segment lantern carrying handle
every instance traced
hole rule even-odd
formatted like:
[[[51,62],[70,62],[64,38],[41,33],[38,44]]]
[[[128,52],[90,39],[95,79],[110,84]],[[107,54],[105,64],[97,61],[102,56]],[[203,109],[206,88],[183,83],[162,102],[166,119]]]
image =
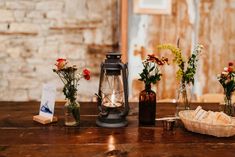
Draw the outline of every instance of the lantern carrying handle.
[[[124,110],[118,115],[123,116],[127,116],[129,112],[128,96],[128,87],[127,76],[128,78],[127,64],[119,63],[120,67],[121,65],[122,72],[123,76],[122,74],[123,79],[124,89],[124,97],[125,103],[124,101],[125,106],[124,104]]]
[[[100,76],[99,85],[99,90],[97,95],[98,107],[98,108],[101,112],[101,105],[102,101],[101,90],[100,91],[101,87],[101,81],[103,78],[104,69],[103,71],[104,64],[102,62],[100,66],[101,66]]]
[[[104,63],[102,63],[101,66],[101,70],[100,75],[101,73],[100,77],[99,88],[98,94],[94,94],[97,96],[98,108],[100,112],[100,114],[104,116],[109,114],[109,112],[108,111],[104,111],[102,108],[101,104],[102,102],[101,89],[100,91],[101,87],[101,80],[103,79],[104,69]]]

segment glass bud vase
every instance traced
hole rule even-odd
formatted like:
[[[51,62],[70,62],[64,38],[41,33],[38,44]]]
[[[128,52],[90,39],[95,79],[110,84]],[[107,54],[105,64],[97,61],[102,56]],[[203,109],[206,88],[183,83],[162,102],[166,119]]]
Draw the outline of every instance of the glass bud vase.
[[[64,110],[65,114],[65,125],[68,126],[78,126],[80,123],[80,104],[76,101],[78,100],[73,101],[67,100],[67,101],[64,107],[65,111]]]
[[[145,85],[145,90],[141,91],[139,95],[139,125],[155,125],[156,109],[156,94],[155,92],[151,90],[151,85]]]
[[[224,102],[225,100],[224,109],[224,113],[225,113],[230,116],[234,116],[234,104],[233,106],[231,95],[233,94],[228,94],[226,95],[225,93],[225,95]]]
[[[175,116],[180,116],[178,115],[180,111],[185,110],[189,110],[190,108],[190,102],[191,94],[191,90],[189,85],[182,81],[180,85],[180,90],[179,88],[178,93],[176,105],[176,111]]]

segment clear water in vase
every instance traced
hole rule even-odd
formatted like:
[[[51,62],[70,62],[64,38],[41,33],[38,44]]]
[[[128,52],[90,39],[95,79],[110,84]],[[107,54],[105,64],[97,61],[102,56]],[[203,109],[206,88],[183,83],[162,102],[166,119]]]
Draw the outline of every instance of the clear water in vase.
[[[191,89],[190,86],[185,83],[181,83],[180,88],[178,91],[178,93],[176,105],[176,111],[175,116],[178,116],[180,111],[185,110],[189,110],[190,108],[191,93]]]
[[[65,111],[64,110],[65,114],[65,125],[68,126],[78,126],[80,123],[80,104],[76,101],[72,102],[68,100],[64,107]]]

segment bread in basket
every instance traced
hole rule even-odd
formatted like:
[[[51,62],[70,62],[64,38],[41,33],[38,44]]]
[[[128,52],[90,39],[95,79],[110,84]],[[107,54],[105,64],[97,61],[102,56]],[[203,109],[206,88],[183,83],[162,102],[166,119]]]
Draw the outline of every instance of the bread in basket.
[[[179,112],[179,116],[183,123],[186,129],[190,131],[199,133],[203,134],[212,135],[218,137],[227,137],[234,136],[235,134],[235,118],[226,115],[222,112],[216,112],[208,111],[208,112],[204,110],[199,106],[196,110],[187,110],[181,111]]]

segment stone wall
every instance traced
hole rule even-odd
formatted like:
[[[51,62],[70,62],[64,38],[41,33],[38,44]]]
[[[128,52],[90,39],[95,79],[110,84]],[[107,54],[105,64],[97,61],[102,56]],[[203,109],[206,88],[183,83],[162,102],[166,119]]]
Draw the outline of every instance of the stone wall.
[[[104,59],[105,53],[117,44],[117,24],[118,20],[117,11],[117,0],[0,0],[0,88],[0,101],[6,101],[11,100],[15,101],[36,100],[40,100],[42,87],[43,83],[54,81],[59,85],[57,99],[63,99],[64,97],[61,90],[62,84],[56,74],[52,72],[55,61],[58,57],[65,57],[73,63],[83,67],[88,67],[92,72],[92,78],[89,82],[85,81],[80,81],[79,92],[80,101],[85,100],[89,100],[93,98],[94,94],[98,89],[98,79],[100,62]]]

